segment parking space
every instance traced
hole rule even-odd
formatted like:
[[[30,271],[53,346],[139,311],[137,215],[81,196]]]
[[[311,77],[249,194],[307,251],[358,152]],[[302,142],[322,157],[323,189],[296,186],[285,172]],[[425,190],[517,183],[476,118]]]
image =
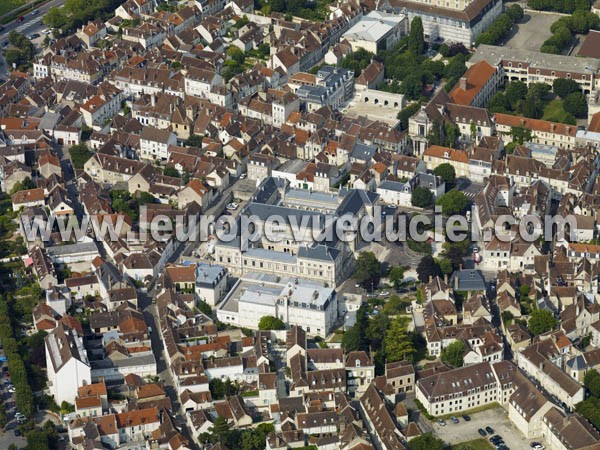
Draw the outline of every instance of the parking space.
[[[481,438],[478,429],[489,426],[494,430],[494,434],[500,435],[510,450],[524,450],[530,448],[530,443],[512,423],[508,418],[507,412],[503,408],[499,407],[493,409],[484,411],[471,415],[471,421],[465,421],[461,415],[457,416],[460,422],[454,425],[450,420],[446,420],[446,426],[442,427],[436,422],[433,426],[435,434],[442,439],[450,444],[456,444]],[[484,438],[489,439],[490,435],[488,435]]]
[[[514,26],[509,38],[504,44],[505,47],[535,51],[539,51],[544,41],[551,36],[550,26],[561,16],[550,13],[539,13],[531,11],[527,11],[522,22]]]

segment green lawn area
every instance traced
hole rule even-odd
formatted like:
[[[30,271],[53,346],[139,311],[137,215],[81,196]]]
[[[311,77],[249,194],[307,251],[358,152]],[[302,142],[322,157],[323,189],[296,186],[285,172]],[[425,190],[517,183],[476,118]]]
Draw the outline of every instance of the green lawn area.
[[[0,16],[2,16],[8,13],[14,9],[23,5],[26,3],[26,0],[1,0],[0,3]]]
[[[570,124],[575,125],[576,123],[575,118],[570,114],[565,111],[563,107],[563,102],[560,98],[556,98],[548,103],[544,109],[544,114],[542,118],[544,120],[550,121]]]
[[[463,445],[473,449],[474,450],[488,450],[493,449],[492,445],[486,440],[481,438],[459,444],[452,446],[451,449],[457,449],[462,447]]]

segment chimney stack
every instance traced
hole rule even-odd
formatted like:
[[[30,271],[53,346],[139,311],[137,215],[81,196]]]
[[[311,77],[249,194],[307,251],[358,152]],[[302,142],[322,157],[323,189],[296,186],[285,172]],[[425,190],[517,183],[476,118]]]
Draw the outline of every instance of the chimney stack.
[[[466,77],[461,77],[459,81],[459,88],[463,90],[467,90],[468,85]]]

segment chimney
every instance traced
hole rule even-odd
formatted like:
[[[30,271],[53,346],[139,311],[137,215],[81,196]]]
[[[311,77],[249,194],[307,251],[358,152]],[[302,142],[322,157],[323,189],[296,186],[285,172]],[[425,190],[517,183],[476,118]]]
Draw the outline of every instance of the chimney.
[[[151,106],[154,107],[156,106],[156,96],[154,93],[150,95],[151,101]]]
[[[429,283],[432,283],[433,279],[432,275],[430,275],[429,278]]]
[[[459,81],[459,88],[463,90],[467,90],[468,85],[466,77],[461,77]]]
[[[444,281],[447,285],[448,283],[448,275],[446,274],[444,274]]]
[[[554,133],[555,129],[555,124],[553,123],[552,122],[550,128],[552,133]]]

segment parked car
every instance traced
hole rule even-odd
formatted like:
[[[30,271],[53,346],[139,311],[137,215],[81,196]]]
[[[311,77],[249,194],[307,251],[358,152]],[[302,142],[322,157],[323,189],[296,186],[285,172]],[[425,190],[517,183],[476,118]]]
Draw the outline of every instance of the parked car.
[[[469,422],[471,420],[470,416],[465,414],[465,415],[462,416],[463,419],[467,422]]]
[[[498,435],[493,435],[495,436],[490,437],[489,441],[496,445],[503,443],[503,439],[502,437]]]
[[[31,15],[34,16],[38,15],[39,14],[39,10],[35,10],[33,11],[32,11]]]
[[[24,16],[20,16],[18,17],[17,17],[16,21],[19,22],[19,23],[24,21],[25,19],[25,17]]]
[[[245,174],[247,173],[242,173],[244,174],[241,174],[239,178],[241,179],[245,179],[247,175]]]
[[[545,448],[541,443],[537,442],[533,442],[529,445],[535,450],[544,450]]]
[[[30,41],[31,40],[32,40],[36,39],[40,37],[40,34],[38,33],[34,33],[29,36]]]
[[[442,419],[438,419],[438,421],[439,425],[443,427],[446,426],[446,422]]]
[[[485,437],[487,434],[485,430],[481,428],[480,428],[477,430],[479,434],[483,437]]]
[[[18,437],[19,436],[21,436],[21,433],[19,429],[15,429],[14,431],[14,435]]]
[[[493,434],[494,432],[494,431],[490,426],[486,426],[485,429],[488,434]]]
[[[455,416],[451,416],[451,418],[450,418],[452,422],[452,423],[456,424],[460,422],[459,421]]]

